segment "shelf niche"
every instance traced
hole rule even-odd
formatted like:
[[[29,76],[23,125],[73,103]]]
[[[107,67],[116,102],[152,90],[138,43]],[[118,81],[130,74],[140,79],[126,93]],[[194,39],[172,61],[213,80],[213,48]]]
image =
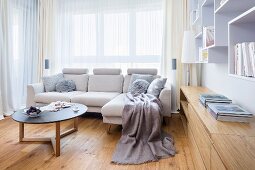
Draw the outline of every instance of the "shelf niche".
[[[228,47],[229,45],[228,53],[228,57],[229,73],[231,76],[244,79],[247,80],[255,81],[255,78],[253,77],[248,77],[237,75],[235,73],[235,45],[239,43],[248,42],[255,42],[255,7],[254,7],[249,10],[245,12],[231,21],[230,21],[228,26],[229,30],[229,38]]]

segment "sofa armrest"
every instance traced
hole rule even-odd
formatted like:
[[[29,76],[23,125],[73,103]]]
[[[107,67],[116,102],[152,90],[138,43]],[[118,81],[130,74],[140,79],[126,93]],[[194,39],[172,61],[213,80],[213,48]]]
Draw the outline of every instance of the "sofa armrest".
[[[169,116],[170,118],[171,114],[171,88],[169,87],[165,87],[161,92],[159,96],[159,101],[160,99],[163,108],[162,109],[162,115],[165,116]]]
[[[35,95],[39,93],[43,93],[44,91],[44,87],[43,83],[34,83],[36,84],[31,84],[27,85],[27,100],[26,105],[27,107],[34,106],[36,105],[35,100],[34,102],[35,98]]]

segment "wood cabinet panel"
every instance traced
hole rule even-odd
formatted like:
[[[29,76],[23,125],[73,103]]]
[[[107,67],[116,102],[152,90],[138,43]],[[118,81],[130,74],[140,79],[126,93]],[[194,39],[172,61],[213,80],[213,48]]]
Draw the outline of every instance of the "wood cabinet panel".
[[[211,160],[210,169],[213,170],[226,170],[226,169],[221,159],[216,151],[212,145],[211,150]]]
[[[197,145],[194,138],[191,128],[188,123],[188,131],[189,145],[190,149],[194,164],[196,170],[206,170],[206,168],[204,164],[201,156]]]
[[[190,147],[192,152],[194,163],[197,169],[215,169],[219,170],[223,169],[249,169],[253,170],[255,166],[255,118],[249,123],[228,122],[224,122],[218,121],[212,117],[205,107],[199,102],[199,98],[200,94],[205,93],[214,93],[207,88],[199,87],[189,87],[185,86],[181,88],[182,100],[183,111],[186,114],[182,114],[188,119],[183,122],[188,125],[187,126],[188,137],[190,141]]]
[[[191,105],[188,105],[188,110],[190,115],[192,115],[190,121],[190,125],[196,142],[202,158],[205,165],[207,169],[210,169],[210,156],[211,144],[212,146],[211,141],[203,126],[201,122],[196,115]]]

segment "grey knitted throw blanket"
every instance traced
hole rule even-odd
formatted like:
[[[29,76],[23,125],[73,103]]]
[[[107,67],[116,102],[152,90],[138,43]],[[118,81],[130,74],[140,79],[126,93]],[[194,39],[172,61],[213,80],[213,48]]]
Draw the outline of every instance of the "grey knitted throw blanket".
[[[175,155],[175,149],[173,139],[171,136],[161,131],[161,106],[160,102],[157,98],[152,95],[146,94],[133,95],[128,92],[125,99],[125,104],[122,116],[122,127],[123,125],[122,135],[116,147],[116,149],[113,155],[112,160],[113,163],[122,164],[139,164],[153,161],[157,161],[162,158],[166,158]]]

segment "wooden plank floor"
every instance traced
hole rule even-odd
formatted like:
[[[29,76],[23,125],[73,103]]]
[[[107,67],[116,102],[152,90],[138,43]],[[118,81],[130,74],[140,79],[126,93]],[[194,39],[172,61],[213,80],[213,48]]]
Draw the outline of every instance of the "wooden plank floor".
[[[20,144],[18,141],[18,123],[14,121],[10,118],[0,121],[0,170],[7,169],[20,170],[25,169],[29,170],[36,169],[53,169],[92,170],[103,169],[110,170],[115,169],[122,170],[137,169],[141,170],[160,169],[194,169],[192,160],[188,146],[188,142],[185,136],[181,121],[179,116],[174,116],[167,120],[167,125],[163,126],[164,130],[171,133],[175,140],[175,145],[177,149],[177,153],[175,157],[165,159],[155,162],[139,165],[119,165],[111,164],[111,157],[115,148],[115,146],[121,134],[121,130],[118,126],[114,126],[111,135],[106,134],[107,125],[103,123],[101,119],[88,117],[81,117],[79,120],[79,131],[61,139],[61,157],[55,158],[51,144],[29,143]],[[49,124],[47,125],[25,125],[25,135],[30,137],[51,136],[54,134],[54,124]],[[63,131],[66,128],[70,127],[72,122],[67,121],[60,124]]]

